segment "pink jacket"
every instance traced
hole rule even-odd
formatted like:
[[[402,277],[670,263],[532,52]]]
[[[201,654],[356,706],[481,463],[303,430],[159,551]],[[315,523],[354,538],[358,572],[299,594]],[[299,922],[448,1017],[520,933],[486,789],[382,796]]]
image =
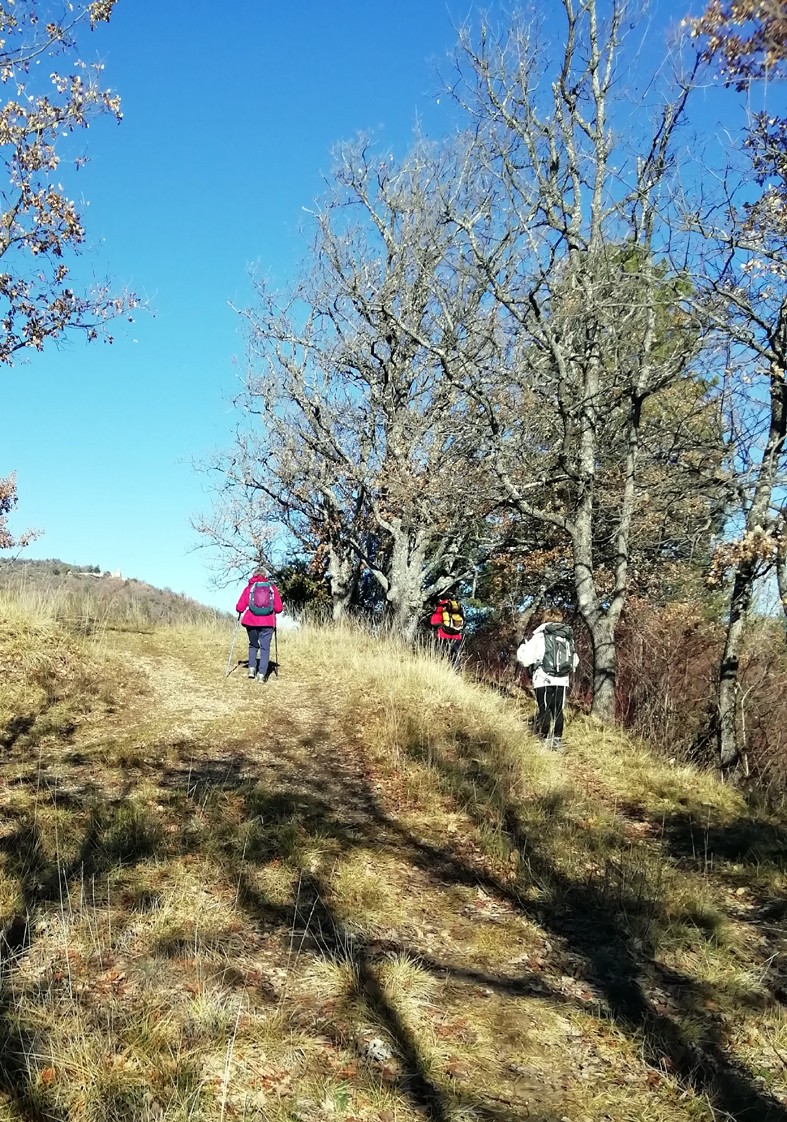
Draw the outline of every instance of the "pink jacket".
[[[273,623],[269,622],[271,617],[257,615],[248,610],[250,589],[257,581],[269,578],[257,574],[249,580],[236,605],[236,612],[242,613],[240,621],[243,626],[258,627],[276,627],[275,616]],[[277,587],[272,583],[275,614],[283,612],[283,604]]]

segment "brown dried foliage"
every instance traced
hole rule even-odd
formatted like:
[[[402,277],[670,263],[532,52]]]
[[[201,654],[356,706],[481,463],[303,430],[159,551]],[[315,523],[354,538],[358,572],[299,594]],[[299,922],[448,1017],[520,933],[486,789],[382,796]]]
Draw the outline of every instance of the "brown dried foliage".
[[[110,320],[129,311],[137,303],[133,296],[115,296],[103,285],[81,294],[74,290],[64,258],[81,250],[85,236],[80,214],[58,179],[61,170],[61,150],[69,135],[86,128],[97,115],[109,114],[121,120],[119,96],[100,85],[101,65],[88,66],[77,57],[76,33],[80,24],[108,21],[116,0],[108,0],[72,8],[66,16],[42,24],[34,0],[21,0],[13,6],[0,9],[0,81],[6,101],[0,100],[0,144],[3,153],[4,177],[0,197],[0,362],[11,364],[16,353],[27,348],[42,349],[44,341],[76,328],[92,339],[102,336],[112,341],[106,330]],[[49,75],[45,86],[39,79],[42,70]],[[33,64],[45,66],[33,72]],[[77,157],[77,167],[85,157]]]
[[[705,58],[719,60],[725,81],[739,89],[745,88],[748,82],[770,76],[777,76],[787,57],[787,3],[783,0],[735,0],[731,3],[712,0],[701,17],[688,21],[693,36],[705,38]]]
[[[13,536],[8,525],[8,517],[17,504],[16,478],[14,473],[0,480],[0,550],[6,550],[21,548],[30,543],[37,535],[36,531],[32,530],[27,531],[17,537]]]

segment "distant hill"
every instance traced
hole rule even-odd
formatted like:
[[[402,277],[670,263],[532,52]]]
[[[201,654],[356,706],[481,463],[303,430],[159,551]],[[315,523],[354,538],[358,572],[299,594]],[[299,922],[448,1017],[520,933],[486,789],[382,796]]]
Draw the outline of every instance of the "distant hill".
[[[55,559],[0,559],[0,589],[37,596],[56,597],[61,615],[95,616],[103,621],[111,620],[158,624],[221,618],[225,614],[169,589],[159,589],[143,581],[126,577],[118,571],[111,572],[94,565],[74,565]]]

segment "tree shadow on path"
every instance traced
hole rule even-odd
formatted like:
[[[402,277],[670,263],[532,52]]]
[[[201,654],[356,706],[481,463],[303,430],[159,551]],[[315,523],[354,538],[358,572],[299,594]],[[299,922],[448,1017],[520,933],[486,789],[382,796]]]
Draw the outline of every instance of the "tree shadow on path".
[[[660,972],[647,946],[638,946],[618,920],[621,910],[633,916],[648,908],[648,920],[664,925],[668,922],[657,899],[645,899],[622,883],[611,896],[605,881],[573,878],[557,867],[546,851],[544,827],[536,831],[528,826],[520,810],[502,796],[499,778],[484,760],[486,744],[467,741],[458,760],[450,760],[429,746],[429,762],[443,777],[445,791],[450,791],[481,828],[488,824],[490,810],[499,816],[511,845],[521,856],[526,875],[544,889],[535,908],[523,894],[492,875],[472,874],[487,891],[507,900],[561,941],[571,954],[584,962],[584,979],[602,993],[613,1021],[635,1039],[641,1039],[645,1061],[660,1071],[666,1067],[686,1086],[707,1098],[714,1108],[737,1122],[787,1122],[787,1110],[751,1073],[726,1055],[717,1018],[705,1016],[700,1041],[690,1040],[676,1019],[657,1010],[642,984]],[[445,880],[467,883],[468,871],[452,854],[404,835],[420,854],[421,867]],[[685,1011],[696,1015],[700,987],[692,978],[680,977],[677,997]],[[422,762],[426,751],[416,742],[409,747],[412,758]]]
[[[655,976],[673,987],[686,1011],[696,1012],[705,997],[695,979],[674,975],[667,979],[651,953],[639,946],[619,922],[618,911],[650,909],[655,923],[666,922],[657,900],[641,898],[624,883],[611,895],[607,884],[570,876],[557,867],[548,850],[549,830],[558,823],[561,808],[556,802],[543,829],[531,828],[520,809],[501,796],[500,779],[484,757],[484,745],[467,741],[458,760],[450,760],[430,747],[430,764],[457,805],[483,828],[493,811],[499,817],[512,847],[521,854],[523,873],[518,883],[495,873],[474,843],[435,845],[424,840],[383,806],[372,767],[364,763],[363,748],[335,750],[328,727],[318,728],[288,744],[274,738],[262,745],[227,745],[218,753],[183,741],[175,748],[176,762],[164,768],[158,778],[162,795],[203,809],[215,795],[230,792],[242,801],[244,821],[257,825],[250,848],[241,854],[229,824],[224,848],[214,846],[210,855],[222,862],[251,924],[272,925],[285,940],[296,930],[306,954],[350,964],[356,998],[393,1044],[402,1066],[393,1087],[432,1122],[446,1122],[455,1110],[467,1109],[484,1122],[515,1122],[525,1114],[525,1103],[495,1099],[494,1088],[481,1095],[446,1088],[431,1074],[422,1043],[407,1025],[380,980],[379,965],[386,954],[406,954],[435,976],[478,988],[491,987],[512,997],[531,998],[536,987],[543,1000],[565,1005],[566,998],[532,973],[515,978],[467,963],[447,964],[400,939],[385,942],[356,934],[331,906],[329,886],[303,866],[298,899],[285,905],[270,900],[247,873],[250,866],[290,852],[296,857],[308,844],[327,838],[339,843],[343,854],[374,847],[411,863],[441,891],[451,885],[479,887],[549,933],[581,966],[582,977],[603,996],[608,1016],[631,1038],[642,1042],[644,1058],[659,1071],[667,1066],[683,1085],[707,1097],[714,1110],[738,1122],[787,1122],[787,1110],[727,1055],[717,1022],[704,1016],[701,1041],[689,1040],[676,1019],[657,1010],[646,989]],[[29,920],[35,911],[57,904],[68,880],[77,875],[99,877],[120,866],[128,867],[152,852],[153,841],[140,832],[107,848],[104,811],[86,813],[84,829],[75,857],[64,863],[46,862],[35,822],[20,820],[0,841],[8,870],[22,885],[23,909],[5,933],[4,960],[6,979],[33,939]],[[66,1121],[39,1105],[23,1061],[30,1044],[12,1009],[11,986],[4,985],[0,1007],[0,1086],[13,1096],[29,1122]],[[174,852],[201,853],[205,839],[186,831],[171,840]],[[560,1112],[529,1113],[534,1122],[556,1122]],[[532,879],[543,889],[536,907],[526,895]],[[415,742],[409,747],[413,758],[423,763],[423,748]]]

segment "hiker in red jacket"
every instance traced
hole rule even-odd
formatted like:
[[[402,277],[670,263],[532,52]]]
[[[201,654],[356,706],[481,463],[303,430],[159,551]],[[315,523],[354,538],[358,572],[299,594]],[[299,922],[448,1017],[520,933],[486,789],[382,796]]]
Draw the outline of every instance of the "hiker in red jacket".
[[[263,682],[267,680],[270,660],[270,650],[271,642],[276,626],[276,616],[284,609],[278,589],[262,569],[257,569],[250,578],[236,605],[240,621],[247,631],[249,643],[248,666],[248,678]]]
[[[450,597],[443,597],[438,600],[430,620],[430,626],[436,629],[436,637],[439,649],[446,654],[453,665],[458,665],[459,656],[464,624],[464,614],[458,599]]]

